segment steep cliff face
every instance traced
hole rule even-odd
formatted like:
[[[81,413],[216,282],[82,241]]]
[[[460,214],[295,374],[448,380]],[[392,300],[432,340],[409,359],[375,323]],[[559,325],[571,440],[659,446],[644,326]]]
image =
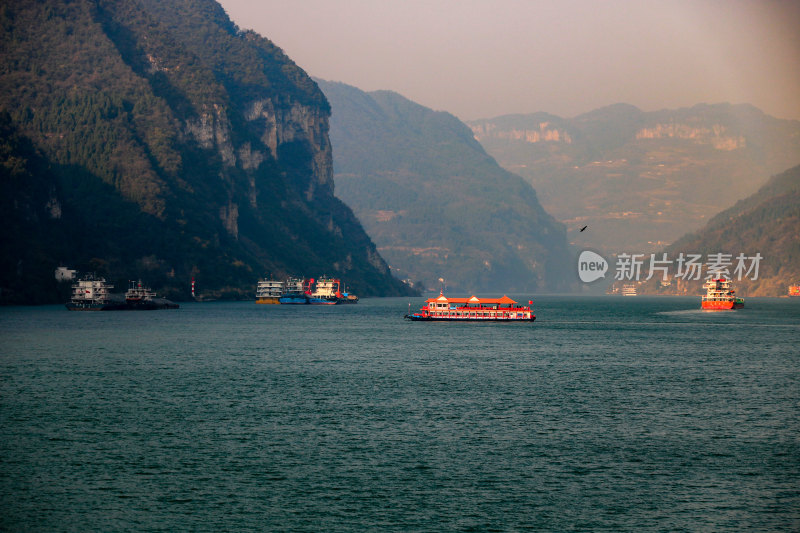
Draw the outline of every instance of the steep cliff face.
[[[689,140],[697,144],[703,144],[712,146],[718,150],[729,151],[747,148],[746,139],[744,135],[729,134],[727,127],[721,124],[713,124],[698,126],[685,123],[658,123],[642,128],[635,132],[634,136],[636,140],[648,139],[652,140],[667,139]],[[559,128],[546,121],[538,123],[526,128],[514,127],[503,127],[494,122],[484,121],[478,121],[472,124],[471,128],[477,140],[489,143],[493,140],[500,140],[519,141],[532,144],[539,143],[554,143],[573,144],[572,134],[565,128]]]
[[[664,139],[671,139],[688,140],[698,144],[710,145],[717,150],[729,151],[747,148],[745,135],[728,135],[726,126],[719,124],[711,124],[707,126],[699,127],[686,124],[660,123],[650,127],[643,128],[636,132],[635,139],[649,139],[653,140]]]
[[[655,252],[685,233],[701,228],[714,214],[755,191],[769,176],[800,163],[800,122],[770,117],[750,105],[702,104],[690,108],[644,112],[630,105],[618,104],[568,119],[541,113],[529,115],[512,115],[470,122],[473,133],[490,154],[504,167],[523,176],[535,187],[545,208],[569,227],[571,241],[579,245],[599,248],[609,253],[627,251]],[[578,231],[586,224],[592,229],[588,232]]]
[[[248,189],[246,195],[251,207],[258,209],[259,205],[255,176],[261,165],[269,161],[282,162],[282,154],[289,159],[292,145],[303,145],[311,158],[308,172],[297,178],[303,180],[303,194],[308,203],[318,198],[324,199],[333,196],[333,175],[331,146],[328,137],[328,112],[296,102],[287,107],[276,107],[272,99],[260,99],[249,104],[243,116],[256,133],[262,145],[248,141],[235,145],[232,139],[232,125],[223,108],[215,106],[213,110],[196,117],[186,119],[184,131],[204,149],[215,151],[224,165],[233,169],[240,168],[250,176]],[[221,218],[232,235],[236,235],[235,213],[234,204],[220,210]],[[273,202],[275,198],[265,198],[265,202]],[[296,161],[288,161],[292,166]]]
[[[191,275],[217,296],[251,294],[258,278],[267,275],[341,275],[361,295],[405,293],[407,288],[394,278],[352,212],[333,195],[332,151],[328,136],[330,106],[316,84],[272,42],[252,32],[239,30],[212,0],[76,0],[72,2],[22,0],[3,7],[0,17],[5,32],[0,43],[0,110],[9,113],[12,133],[30,140],[43,160],[50,161],[50,197],[39,200],[48,203],[63,227],[94,229],[93,249],[52,243],[53,251],[39,261],[63,262],[81,270],[98,270],[109,277],[145,277],[154,288],[170,291],[175,298],[187,293]],[[97,219],[98,212],[80,208],[81,195],[85,204],[130,205],[124,225]],[[159,228],[135,246],[118,246],[137,227]],[[78,194],[73,185],[78,175],[85,188]],[[21,245],[7,253],[25,256]]]
[[[570,134],[564,130],[552,127],[549,122],[541,122],[532,128],[522,128],[500,129],[495,124],[489,123],[480,123],[470,126],[478,141],[491,138],[521,141],[531,143],[549,142],[571,144],[573,139]]]
[[[256,124],[260,132],[259,139],[269,150],[269,155],[276,159],[280,158],[281,147],[289,143],[304,143],[308,145],[312,155],[310,180],[305,191],[306,199],[310,201],[317,195],[333,195],[333,174],[331,145],[328,138],[328,113],[299,103],[293,103],[288,107],[276,107],[271,99],[253,101],[244,114],[246,120]]]

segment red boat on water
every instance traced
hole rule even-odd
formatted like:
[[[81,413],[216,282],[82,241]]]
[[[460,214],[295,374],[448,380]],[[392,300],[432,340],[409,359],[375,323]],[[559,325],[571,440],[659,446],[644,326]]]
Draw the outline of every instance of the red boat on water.
[[[701,305],[703,310],[724,310],[739,309],[744,307],[744,300],[735,296],[735,292],[731,287],[731,281],[723,278],[707,280],[703,287],[707,290],[706,295],[702,297],[702,301]]]
[[[439,297],[427,299],[425,306],[421,308],[419,312],[406,314],[405,318],[414,321],[526,321],[533,322],[536,318],[532,308],[532,301],[529,301],[527,306],[521,305],[507,296],[498,299],[478,298],[474,295],[469,298],[447,298],[441,291]]]

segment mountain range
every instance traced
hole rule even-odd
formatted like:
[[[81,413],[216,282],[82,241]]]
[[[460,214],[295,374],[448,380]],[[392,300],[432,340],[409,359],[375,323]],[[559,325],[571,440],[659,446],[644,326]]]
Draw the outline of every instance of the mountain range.
[[[397,295],[443,287],[464,291],[524,293],[575,290],[575,254],[585,246],[609,253],[689,250],[725,253],[726,242],[765,255],[761,281],[742,286],[753,294],[780,294],[783,282],[797,281],[796,178],[800,155],[800,122],[773,118],[748,105],[717,104],[648,113],[621,103],[568,119],[544,113],[505,116],[464,123],[449,113],[431,110],[390,91],[365,92],[344,84],[312,79],[267,38],[237,28],[214,0],[41,0],[22,0],[0,6],[0,219],[6,235],[0,242],[0,303],[46,303],[64,300],[52,271],[60,265],[105,276],[120,286],[139,277],[167,298],[188,299],[191,278],[206,298],[248,298],[260,277],[339,275],[359,295]]]
[[[686,233],[698,230],[716,214],[757,190],[771,176],[800,163],[800,121],[774,118],[749,105],[701,104],[690,108],[645,112],[631,105],[616,104],[568,119],[545,113],[510,115],[467,122],[482,145],[503,167],[525,178],[537,191],[545,209],[567,225],[570,241],[581,247],[589,246],[608,253],[657,251],[667,246]]]
[[[351,210],[334,195],[332,156],[328,133],[330,105],[313,80],[268,39],[236,27],[213,0],[42,0],[19,0],[0,7],[0,174],[3,190],[0,219],[6,231],[0,251],[0,300],[4,303],[44,303],[58,300],[53,271],[59,264],[108,277],[119,286],[139,277],[166,297],[188,299],[191,277],[206,297],[251,297],[257,280],[266,275],[341,276],[353,292],[362,295],[409,294],[408,287],[395,278]]]
[[[434,111],[391,91],[366,92],[342,83],[316,80],[332,106],[331,129],[337,195],[352,208],[396,275],[424,288],[437,289],[444,286],[466,292],[501,292],[522,293],[564,291],[569,290],[577,278],[570,272],[571,254],[566,241],[565,228],[543,209],[533,188],[520,177],[503,169],[486,153],[465,124],[449,113]]]
[[[800,165],[772,177],[756,192],[713,217],[704,228],[682,237],[665,250],[668,258],[676,258],[682,253],[700,255],[704,261],[719,254],[725,254],[730,265],[726,267],[738,293],[743,296],[783,296],[787,294],[788,286],[800,284]],[[702,294],[702,280],[680,283],[675,281],[665,288],[655,281],[643,285],[641,292],[653,294]],[[741,275],[736,272],[737,258],[741,253],[745,258]],[[752,260],[758,255],[761,259]]]

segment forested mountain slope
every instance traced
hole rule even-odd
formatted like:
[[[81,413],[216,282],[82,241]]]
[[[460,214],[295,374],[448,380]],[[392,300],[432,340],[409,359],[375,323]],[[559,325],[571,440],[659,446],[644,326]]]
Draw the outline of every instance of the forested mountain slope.
[[[740,294],[752,296],[782,296],[787,294],[788,286],[800,284],[800,165],[774,176],[754,194],[713,217],[705,227],[698,231],[684,236],[667,249],[670,257],[677,257],[680,252],[701,254],[704,258],[716,253],[731,254],[734,263],[729,269]],[[752,258],[758,253],[762,258],[758,263],[758,275],[754,280],[755,270],[739,279],[735,275],[736,258],[740,253]],[[701,291],[697,284],[687,286],[687,290],[694,292]],[[747,261],[746,266],[750,268],[752,261]]]
[[[212,0],[76,0],[71,2],[21,0],[0,5],[0,104],[4,209],[0,215],[6,228],[15,228],[1,243],[0,284],[3,302],[37,303],[55,299],[53,271],[59,264],[104,275],[119,284],[139,277],[168,297],[187,298],[192,275],[197,279],[198,289],[214,297],[238,297],[251,295],[257,279],[265,275],[340,275],[359,295],[402,294],[408,289],[393,276],[350,209],[334,196],[331,146],[328,139],[329,104],[317,85],[274,44],[251,31],[240,31]]]
[[[475,140],[469,128],[451,114],[430,110],[390,91],[365,92],[346,84],[317,80],[332,105],[331,131],[337,193],[353,209],[397,276],[437,290],[441,285],[467,292],[521,293],[568,291],[576,281],[563,226],[542,208],[533,189],[521,178],[501,168]]]

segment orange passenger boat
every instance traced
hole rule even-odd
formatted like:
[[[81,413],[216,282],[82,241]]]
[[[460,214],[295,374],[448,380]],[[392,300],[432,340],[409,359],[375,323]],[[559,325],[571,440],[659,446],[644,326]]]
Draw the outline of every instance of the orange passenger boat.
[[[534,321],[536,317],[532,308],[532,301],[529,301],[527,306],[519,304],[507,296],[495,299],[483,298],[478,298],[474,295],[468,298],[451,298],[444,296],[441,291],[439,297],[427,299],[425,306],[421,308],[419,312],[406,314],[405,318],[415,321]]]

